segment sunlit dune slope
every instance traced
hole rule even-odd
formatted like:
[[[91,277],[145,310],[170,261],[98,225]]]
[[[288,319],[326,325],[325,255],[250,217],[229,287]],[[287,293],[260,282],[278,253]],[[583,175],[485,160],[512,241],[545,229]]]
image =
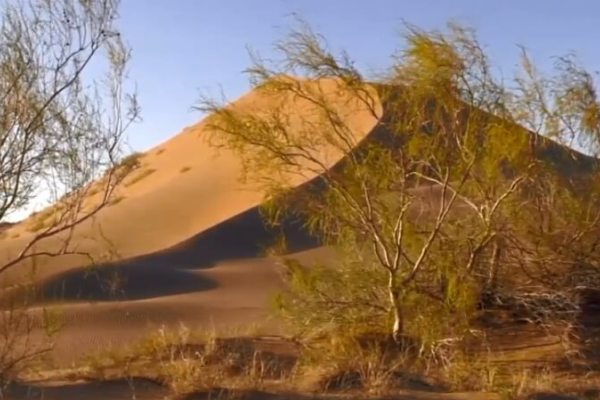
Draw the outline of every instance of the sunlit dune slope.
[[[65,361],[89,351],[127,342],[163,324],[175,325],[181,322],[192,327],[247,325],[263,321],[268,298],[281,286],[280,269],[274,260],[264,257],[265,249],[274,239],[274,233],[264,226],[258,208],[265,195],[253,186],[241,184],[242,167],[235,155],[223,149],[219,150],[206,143],[207,122],[204,120],[141,155],[140,166],[127,177],[115,195],[113,204],[100,211],[92,221],[87,221],[75,230],[72,241],[78,251],[87,253],[93,257],[96,265],[90,268],[89,257],[72,255],[55,258],[42,257],[17,266],[2,276],[1,285],[12,290],[27,278],[32,266],[42,295],[39,306],[59,307],[67,326],[58,338],[57,354]],[[364,104],[341,89],[336,80],[325,80],[301,83],[319,89],[352,129],[357,141],[366,137],[377,125],[378,119]],[[315,106],[300,98],[287,98],[254,90],[230,104],[235,109],[260,112],[285,103],[291,129],[307,129],[303,124],[311,124]],[[5,230],[0,245],[0,263],[11,258],[36,234],[51,208]],[[320,257],[327,252],[293,224],[284,227],[291,250],[301,258]],[[344,156],[324,148],[328,162],[332,165]],[[313,176],[294,179],[293,184],[300,185]],[[41,248],[58,243],[60,238],[40,244]],[[88,201],[91,205],[101,195],[97,192]]]
[[[141,155],[141,165],[126,178],[114,197],[113,204],[102,210],[93,221],[86,222],[76,230],[74,240],[78,251],[88,252],[98,260],[111,259],[125,259],[159,251],[175,245],[222,223],[259,205],[264,195],[251,186],[245,186],[240,182],[241,166],[234,155],[223,149],[218,150],[206,143],[206,120],[193,126],[185,128],[180,134]],[[346,120],[358,139],[367,135],[376,124],[376,119],[362,104],[343,92],[334,80],[323,80],[304,84],[317,85]],[[272,108],[278,102],[284,102],[289,108],[291,128],[306,129],[300,125],[310,123],[311,115],[315,114],[313,105],[301,98],[281,100],[281,95],[265,94],[256,89],[232,103],[233,108],[251,111]],[[43,211],[6,231],[0,245],[0,262],[14,255],[41,227],[46,211]],[[89,261],[79,257],[64,257],[54,260],[38,259],[40,275],[47,276],[58,274]],[[221,242],[219,246],[231,249],[233,259],[238,251],[234,236],[219,240],[231,240],[231,246]],[[332,164],[340,158],[342,154],[335,154],[330,158]],[[298,178],[296,184],[303,183]]]

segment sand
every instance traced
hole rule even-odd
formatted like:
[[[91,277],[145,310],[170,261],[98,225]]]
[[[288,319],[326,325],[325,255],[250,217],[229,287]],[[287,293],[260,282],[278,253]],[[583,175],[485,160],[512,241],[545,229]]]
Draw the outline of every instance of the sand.
[[[240,182],[241,166],[237,156],[224,150],[217,150],[206,142],[206,120],[203,120],[141,155],[141,166],[126,179],[116,195],[118,202],[102,210],[93,221],[87,221],[75,230],[73,240],[79,250],[88,252],[101,262],[90,268],[88,259],[77,256],[36,259],[36,278],[47,301],[37,307],[58,309],[66,325],[57,339],[56,361],[67,364],[90,352],[130,343],[163,325],[176,327],[179,323],[201,329],[246,327],[258,323],[269,326],[270,322],[265,319],[270,299],[281,287],[281,268],[276,259],[264,257],[265,247],[275,238],[264,226],[257,208],[265,195],[255,187]],[[357,140],[367,137],[377,123],[377,119],[362,104],[343,94],[334,79],[302,84],[318,85],[330,101],[342,111]],[[4,238],[0,243],[0,263],[18,252],[31,236],[36,216],[5,229]],[[232,103],[233,109],[262,110],[277,106],[283,99],[253,91]],[[313,106],[303,99],[287,99],[286,104],[291,110],[292,129],[303,129]],[[309,239],[297,234],[290,251],[313,257],[328,252]],[[32,265],[28,263],[16,267],[0,278],[0,286],[9,287],[24,281]],[[327,153],[329,164],[337,162],[344,154]],[[292,184],[300,185],[312,176],[296,180]],[[45,242],[41,246],[51,246],[54,242]]]

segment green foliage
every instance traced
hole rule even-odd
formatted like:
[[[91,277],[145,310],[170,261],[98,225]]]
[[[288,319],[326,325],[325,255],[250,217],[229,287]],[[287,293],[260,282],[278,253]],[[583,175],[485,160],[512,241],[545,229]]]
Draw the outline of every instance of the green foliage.
[[[357,334],[366,331],[378,329],[384,331],[388,323],[389,314],[386,304],[385,278],[373,263],[347,262],[336,263],[336,267],[317,265],[308,267],[289,258],[285,263],[289,286],[287,290],[276,297],[275,304],[277,310],[301,336],[332,334],[351,331]]]
[[[485,299],[502,294],[521,301],[529,296],[532,284],[545,297],[571,298],[577,283],[600,281],[595,268],[600,228],[599,199],[597,160],[581,155],[537,134],[543,132],[568,145],[574,137],[594,151],[600,129],[599,107],[592,78],[570,58],[560,59],[555,79],[541,78],[525,54],[522,74],[515,77],[514,87],[496,79],[486,55],[472,30],[451,24],[445,32],[406,27],[406,46],[383,81],[373,83],[364,78],[345,53],[336,58],[322,38],[304,26],[276,46],[282,62],[267,63],[257,58],[248,73],[261,101],[261,109],[223,104],[204,98],[199,108],[212,114],[208,126],[210,143],[231,149],[241,158],[247,181],[255,184],[266,193],[265,217],[274,225],[290,215],[303,221],[307,230],[344,256],[327,265],[308,266],[286,260],[289,288],[276,299],[278,310],[304,334],[358,335],[370,330],[390,333],[399,344],[407,334],[419,342],[422,351],[434,353],[441,343],[465,338],[479,306],[490,306]],[[352,117],[360,115],[377,121],[373,132],[364,141]],[[556,272],[550,272],[557,262],[562,265],[558,274],[568,271],[584,278],[555,280]],[[568,284],[561,290],[552,281]]]

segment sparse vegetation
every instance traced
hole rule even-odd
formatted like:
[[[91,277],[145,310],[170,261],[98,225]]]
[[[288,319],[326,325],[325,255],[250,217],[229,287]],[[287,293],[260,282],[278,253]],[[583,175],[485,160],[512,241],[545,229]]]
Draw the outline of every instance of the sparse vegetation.
[[[124,200],[125,200],[125,196],[117,196],[112,199],[109,204],[111,206],[118,204]]]
[[[33,233],[38,232],[52,225],[52,221],[42,220],[36,220],[28,229],[29,232]]]
[[[96,184],[92,184],[94,185],[87,191],[87,196],[93,196],[97,194],[102,190],[101,185]]]
[[[180,169],[180,173],[184,173],[190,171],[191,169],[191,167],[189,166],[185,166]]]
[[[285,356],[279,356],[256,345],[261,340],[247,337],[218,338],[215,332],[194,332],[184,326],[180,326],[177,330],[169,330],[164,327],[128,348],[118,351],[104,352],[88,357],[81,372],[89,376],[105,379],[126,378],[133,376],[143,376],[161,383],[168,387],[173,394],[180,395],[201,391],[207,391],[218,389],[229,391],[255,389],[261,388],[265,382],[282,382],[291,379],[295,361]]]
[[[50,206],[43,211],[36,213],[36,215],[29,218],[30,220],[29,224],[28,231],[33,233],[41,231],[52,227],[56,225],[58,221],[57,221],[62,211],[61,207],[55,206]]]
[[[125,182],[125,186],[127,187],[131,186],[145,178],[157,171],[156,170],[151,168],[149,168],[141,171],[131,178],[129,181]]]
[[[27,301],[22,299],[35,294],[35,286],[30,282],[24,282],[19,289],[23,295],[20,300],[10,299],[4,299],[4,308],[0,313],[0,395],[10,382],[16,380],[24,370],[39,362],[41,358],[49,354],[53,347],[53,339],[60,329],[62,324],[59,314],[48,310],[44,310],[36,315],[22,305],[27,305]]]
[[[431,359],[421,357],[415,347],[398,348],[392,340],[368,335],[360,337],[349,335],[311,343],[304,351],[299,343],[282,338],[263,339],[252,335],[219,337],[215,331],[196,332],[181,326],[174,330],[162,328],[127,349],[116,349],[89,356],[84,362],[69,373],[70,379],[86,378],[106,380],[142,378],[165,385],[173,395],[182,396],[198,392],[228,395],[264,390],[272,392],[303,391],[318,393],[357,394],[371,398],[385,398],[407,390],[426,392],[453,391],[494,392],[507,399],[524,398],[533,394],[560,391],[578,396],[592,396],[600,376],[589,376],[586,382],[571,382],[565,374],[546,365],[514,366],[514,362],[499,362],[484,354],[469,354],[453,351],[447,353],[448,358],[441,364]],[[286,348],[283,352],[272,349],[273,343]]]
[[[122,159],[116,167],[116,169],[125,171],[129,172],[137,169],[141,167],[141,160],[142,154],[137,152],[133,152],[127,156]]]

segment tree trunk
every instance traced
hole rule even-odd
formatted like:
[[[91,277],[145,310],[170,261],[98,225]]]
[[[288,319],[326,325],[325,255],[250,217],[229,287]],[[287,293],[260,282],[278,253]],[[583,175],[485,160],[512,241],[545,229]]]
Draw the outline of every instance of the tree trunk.
[[[488,272],[488,276],[486,285],[488,290],[493,292],[496,288],[498,268],[499,261],[500,255],[500,251],[501,249],[497,239],[495,239],[493,245],[490,266]]]
[[[395,273],[390,271],[389,274],[388,290],[391,308],[394,320],[392,331],[392,337],[395,342],[399,344],[401,342],[403,331],[403,318],[401,306],[399,296],[399,291],[397,287],[396,277]]]

